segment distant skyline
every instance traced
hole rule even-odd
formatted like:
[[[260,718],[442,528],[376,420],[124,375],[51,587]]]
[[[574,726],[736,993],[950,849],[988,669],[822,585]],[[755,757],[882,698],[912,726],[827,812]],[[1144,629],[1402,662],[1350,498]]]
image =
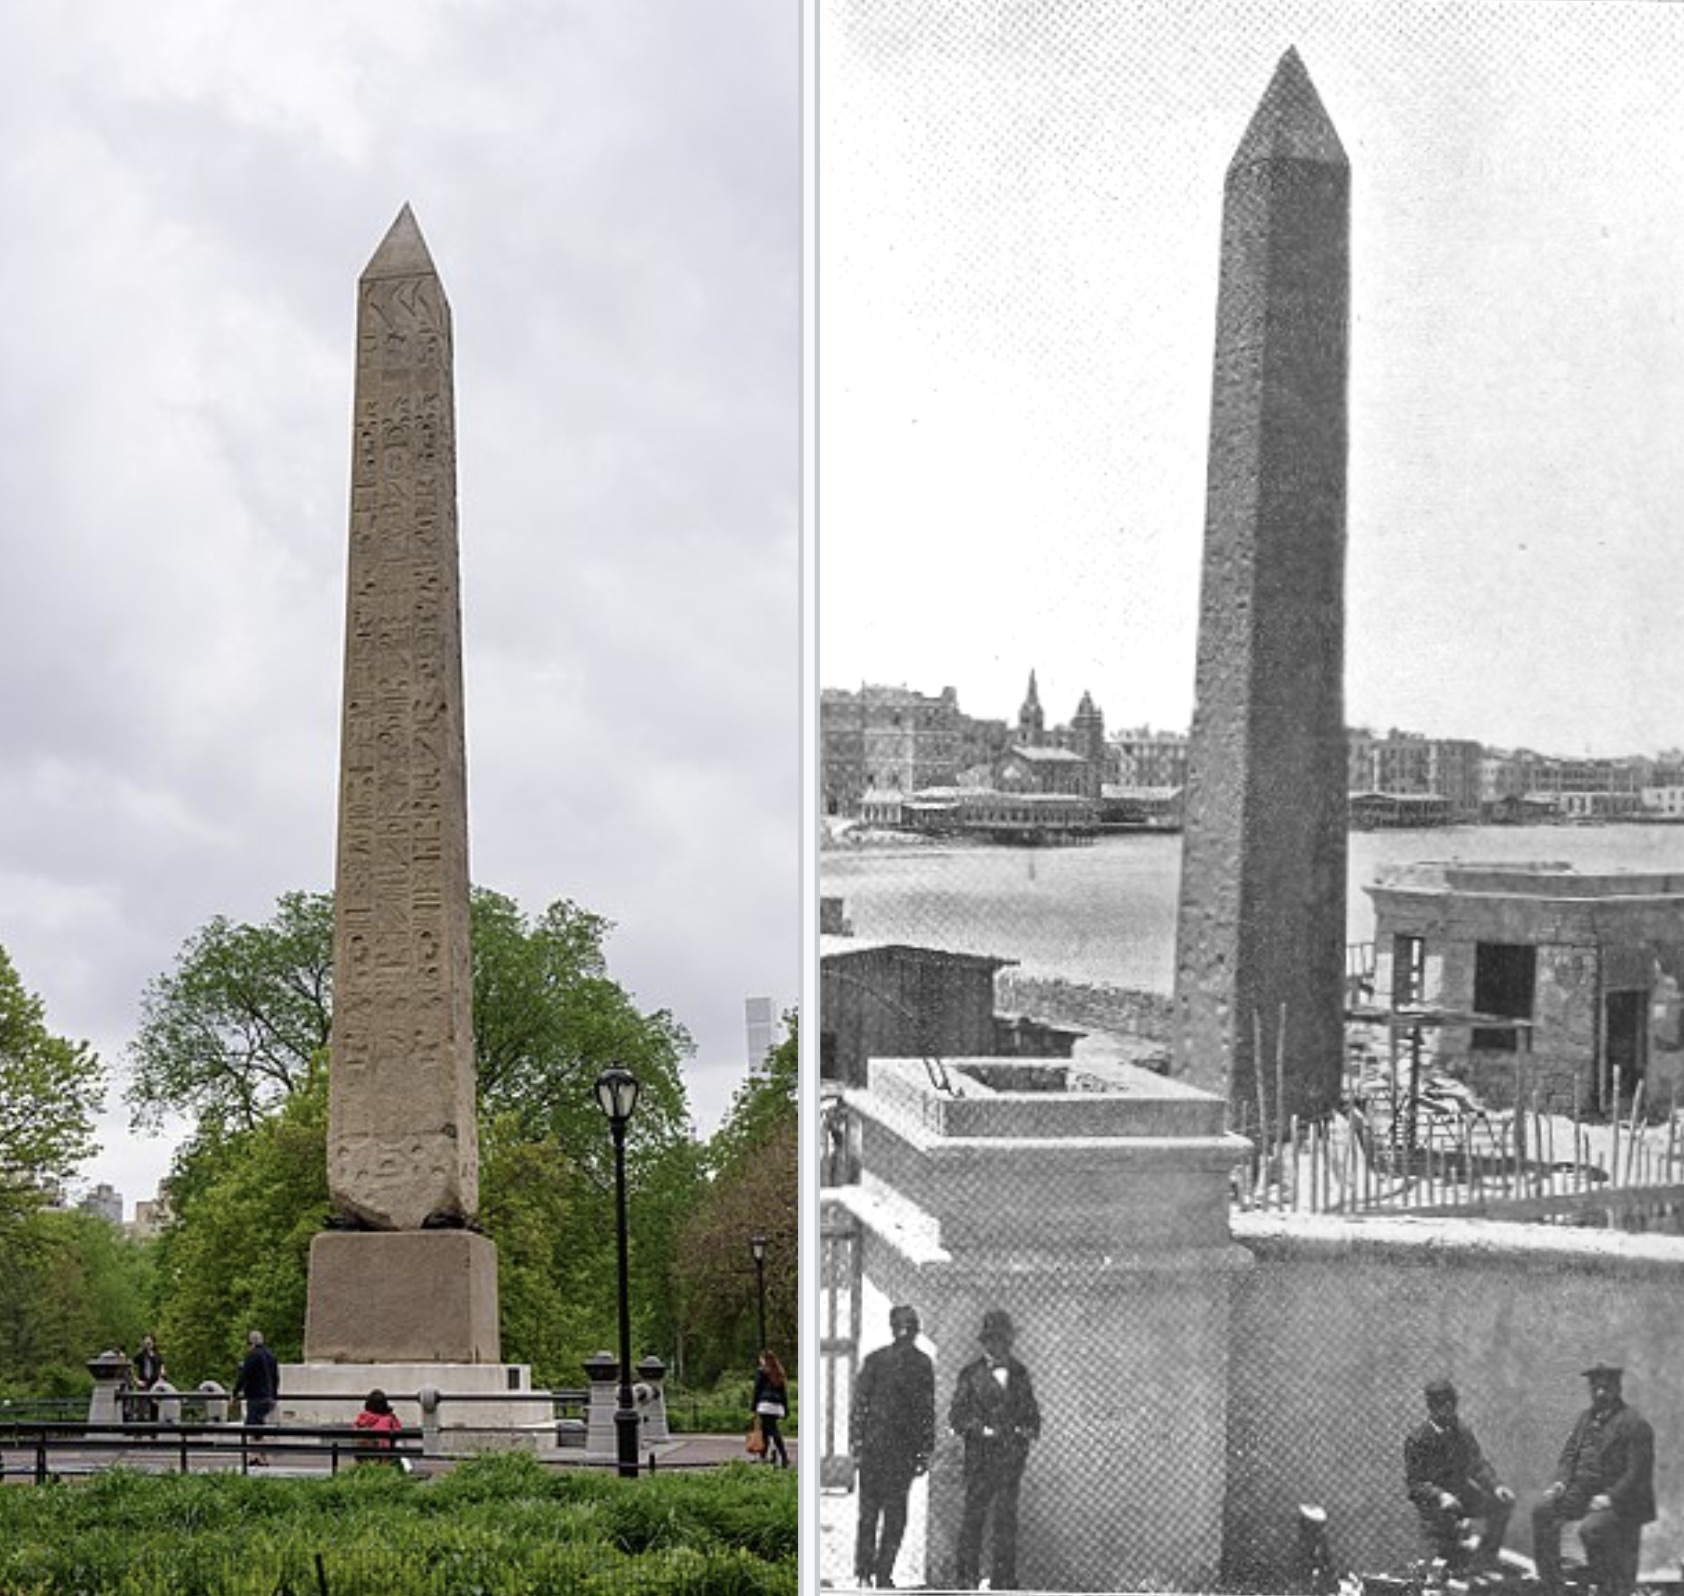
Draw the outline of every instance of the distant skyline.
[[[862,686],[904,689],[934,697],[950,686],[956,692],[960,711],[973,719],[1014,722],[1026,694],[1030,668],[1035,669],[1038,696],[1048,726],[1069,724],[1084,692],[1089,693],[1104,719],[1106,733],[1145,729],[1160,732],[1190,732],[1190,718],[1179,723],[1151,721],[1114,714],[1101,688],[1085,683],[1066,695],[1056,686],[1051,694],[1040,667],[1026,667],[1016,695],[1006,707],[976,706],[981,701],[968,692],[962,680],[951,671],[938,682],[907,682],[869,674],[856,681],[824,680],[823,688],[858,692]],[[1437,739],[1471,741],[1493,749],[1512,751],[1524,748],[1531,752],[1558,758],[1605,757],[1657,757],[1663,754],[1684,753],[1684,736],[1677,744],[1662,748],[1626,749],[1590,756],[1577,749],[1499,742],[1473,734],[1444,732],[1429,725],[1381,725],[1346,717],[1349,730],[1367,730],[1382,737],[1393,731]]]
[[[1347,721],[1584,757],[1684,745],[1684,611],[1673,569],[1684,491],[1684,125],[1661,63],[1684,61],[1684,7],[1578,1],[1353,6],[1348,0],[1068,8],[1036,0],[974,10],[826,0],[819,33],[818,526],[821,681],[952,682],[972,704],[1017,703],[1033,663],[1050,713],[1063,718],[1087,689],[1116,724],[1188,725],[1191,717],[1223,173],[1284,50],[1296,46],[1351,159],[1353,224],[1346,684]]]

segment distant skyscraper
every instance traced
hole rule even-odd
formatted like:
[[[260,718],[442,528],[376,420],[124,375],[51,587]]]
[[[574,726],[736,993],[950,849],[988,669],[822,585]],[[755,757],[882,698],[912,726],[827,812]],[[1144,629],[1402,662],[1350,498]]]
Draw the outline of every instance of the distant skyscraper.
[[[773,1045],[774,1011],[772,1000],[767,997],[749,997],[745,1002],[747,1059],[751,1068],[761,1064]]]

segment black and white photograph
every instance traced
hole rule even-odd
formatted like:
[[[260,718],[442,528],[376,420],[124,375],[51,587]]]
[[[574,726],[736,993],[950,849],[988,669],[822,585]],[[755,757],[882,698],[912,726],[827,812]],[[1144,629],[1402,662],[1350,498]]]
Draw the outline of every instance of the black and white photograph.
[[[804,1406],[803,1465],[819,1471],[818,1585],[838,1589],[1539,1593],[1671,1588],[1684,1547],[1676,1307],[1684,1272],[1684,615],[1670,567],[1684,513],[1683,9],[1622,3],[1120,5],[814,0],[814,478],[818,701],[809,738],[818,839],[819,1196],[816,1385]]]

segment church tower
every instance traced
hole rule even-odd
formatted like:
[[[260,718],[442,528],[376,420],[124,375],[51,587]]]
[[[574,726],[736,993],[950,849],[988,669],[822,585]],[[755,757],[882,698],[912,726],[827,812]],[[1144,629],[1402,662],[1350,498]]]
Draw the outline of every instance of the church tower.
[[[1045,739],[1044,713],[1040,704],[1035,673],[1032,668],[1026,698],[1019,711],[1017,745],[1023,747],[1039,747],[1044,745]]]
[[[1085,691],[1071,723],[1071,746],[1088,764],[1086,794],[1093,802],[1098,803],[1104,778],[1106,753],[1103,714],[1094,703],[1089,692]]]

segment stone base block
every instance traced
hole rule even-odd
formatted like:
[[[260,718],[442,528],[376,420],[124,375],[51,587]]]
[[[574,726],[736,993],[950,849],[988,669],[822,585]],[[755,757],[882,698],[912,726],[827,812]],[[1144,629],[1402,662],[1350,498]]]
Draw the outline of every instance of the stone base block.
[[[278,1420],[283,1424],[319,1425],[351,1423],[370,1389],[384,1390],[403,1425],[440,1432],[448,1450],[479,1450],[498,1445],[555,1448],[553,1398],[546,1392],[532,1392],[529,1365],[439,1363],[308,1362],[282,1365]],[[418,1393],[430,1388],[440,1394],[432,1414],[423,1412]]]
[[[496,1249],[489,1239],[466,1230],[403,1232],[323,1232],[312,1240],[304,1347],[305,1363],[417,1363],[498,1364],[500,1359]]]

